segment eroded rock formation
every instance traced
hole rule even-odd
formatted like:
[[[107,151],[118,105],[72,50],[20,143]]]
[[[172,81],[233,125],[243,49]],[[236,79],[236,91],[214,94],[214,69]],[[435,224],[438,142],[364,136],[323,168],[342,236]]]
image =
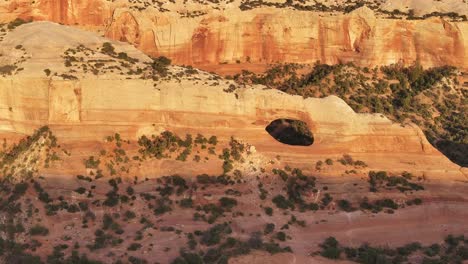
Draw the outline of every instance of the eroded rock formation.
[[[215,7],[192,3],[185,5],[179,2],[158,5],[154,4],[139,6],[126,1],[107,2],[103,0],[81,1],[42,1],[32,4],[28,1],[16,0],[2,7],[8,15],[1,20],[7,21],[16,16],[38,20],[49,20],[71,25],[77,25],[103,32],[106,37],[131,43],[146,53],[153,56],[163,55],[169,57],[179,64],[190,64],[205,67],[227,63],[231,64],[242,63],[244,68],[251,68],[255,65],[282,62],[313,63],[318,60],[330,64],[352,61],[363,66],[371,66],[396,63],[412,64],[417,60],[426,67],[444,65],[448,64],[468,69],[468,60],[466,52],[468,45],[468,22],[450,22],[446,19],[432,18],[422,20],[388,19],[377,16],[367,7],[360,8],[348,14],[329,14],[325,16],[321,12],[303,11],[286,8],[265,7],[242,11],[239,8],[239,0],[232,3],[223,3]]]
[[[460,169],[430,145],[417,126],[396,124],[379,114],[357,114],[342,100],[335,96],[305,99],[261,86],[242,86],[219,76],[189,67],[167,66],[167,60],[154,60],[127,43],[109,40],[86,31],[49,22],[33,22],[10,29],[4,25],[0,26],[0,127],[2,175],[2,206],[0,222],[18,226],[22,235],[10,236],[7,244],[24,246],[23,252],[6,247],[1,259],[9,263],[26,255],[27,259],[63,262],[71,253],[74,259],[79,256],[108,263],[120,260],[173,262],[190,243],[191,234],[201,232],[192,251],[213,258],[212,251],[220,247],[219,259],[231,258],[228,263],[332,263],[317,255],[325,238],[332,236],[352,247],[366,243],[398,248],[391,253],[407,248],[401,246],[414,241],[426,246],[441,240],[449,234],[466,234],[466,169]],[[311,131],[315,140],[311,146],[288,146],[277,141],[264,130],[270,122],[281,118],[305,121],[295,126],[302,131]],[[163,139],[159,136],[166,130],[175,132]],[[252,250],[258,249],[281,253],[273,255]],[[214,245],[203,238],[218,236]],[[120,30],[124,31],[135,26],[127,22]],[[60,251],[72,244],[74,252]],[[226,231],[210,231],[221,226]],[[34,244],[34,250],[25,245]]]
[[[395,124],[383,116],[375,114],[357,114],[342,100],[333,96],[321,99],[293,96],[261,86],[238,87],[231,81],[222,80],[211,74],[200,72],[193,76],[180,67],[172,67],[170,76],[158,81],[145,77],[145,69],[138,74],[132,68],[120,70],[112,65],[116,59],[101,52],[105,38],[87,36],[91,33],[46,22],[37,22],[20,26],[6,36],[2,44],[2,51],[27,59],[17,62],[18,71],[0,78],[0,111],[2,132],[29,134],[40,125],[49,125],[59,137],[76,141],[96,140],[117,132],[126,138],[135,139],[143,134],[153,134],[165,129],[174,130],[191,130],[200,133],[211,133],[227,138],[235,136],[255,145],[259,151],[275,155],[279,154],[299,164],[307,164],[319,156],[339,156],[343,153],[349,153],[380,169],[395,169],[419,171],[435,174],[442,169],[446,171],[443,176],[460,175],[459,167],[453,164],[429,144],[417,126]],[[265,129],[270,122],[279,118],[288,118],[306,121],[314,136],[314,145],[307,147],[295,147],[282,144],[269,136]],[[144,69],[150,59],[137,50],[124,44],[114,42],[116,52],[124,51],[132,57],[137,58],[136,67]],[[100,61],[105,61],[110,69],[100,68],[101,72],[85,71]],[[49,46],[45,53],[40,43],[47,43],[45,36],[58,44]],[[83,52],[83,58],[66,59],[70,48],[75,57]],[[35,36],[35,41],[25,42]],[[46,67],[51,73],[45,72]]]

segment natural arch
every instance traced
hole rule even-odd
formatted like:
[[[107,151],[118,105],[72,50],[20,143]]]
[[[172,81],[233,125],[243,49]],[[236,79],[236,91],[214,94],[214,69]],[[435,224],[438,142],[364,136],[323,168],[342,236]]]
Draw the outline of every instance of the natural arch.
[[[308,146],[312,145],[314,141],[314,137],[307,124],[301,120],[287,119],[276,119],[269,124],[266,128],[266,131],[274,138],[278,141],[285,144],[299,146]]]

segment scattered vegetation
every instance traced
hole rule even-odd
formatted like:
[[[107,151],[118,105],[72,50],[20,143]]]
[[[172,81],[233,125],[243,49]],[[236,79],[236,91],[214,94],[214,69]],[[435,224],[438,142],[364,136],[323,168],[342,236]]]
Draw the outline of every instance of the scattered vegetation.
[[[227,222],[222,224],[217,224],[205,231],[195,231],[195,236],[190,236],[192,243],[192,250],[181,249],[180,256],[173,260],[172,264],[185,263],[226,263],[231,258],[236,256],[248,254],[253,250],[262,250],[274,254],[282,252],[291,252],[291,248],[282,248],[277,244],[273,242],[263,242],[262,233],[260,232],[255,232],[251,234],[250,238],[246,241],[239,240],[231,236],[232,231],[230,226]],[[209,247],[202,251],[196,249],[198,245]]]
[[[391,190],[396,189],[402,192],[411,191],[415,191],[424,190],[424,187],[421,185],[410,181],[415,177],[411,174],[406,172],[401,175],[403,176],[388,176],[385,171],[380,171],[376,172],[371,170],[368,175],[369,175],[369,179],[370,189],[371,192],[377,192],[381,189]],[[418,177],[418,181],[422,181],[422,179]]]
[[[333,237],[327,238],[321,245],[322,250],[318,254],[330,259],[344,259],[364,264],[391,263],[415,263],[413,256],[421,256],[421,259],[416,263],[422,263],[426,264],[433,263],[460,263],[468,259],[468,249],[467,245],[468,241],[462,236],[457,236],[449,235],[445,238],[444,243],[424,246],[417,242],[410,243],[400,247],[395,248],[383,247],[373,247],[368,244],[364,244],[357,248],[343,246]]]
[[[315,211],[319,209],[319,204],[312,202],[307,202],[305,197],[308,197],[317,192],[317,189],[315,189],[316,183],[316,178],[312,176],[308,176],[304,175],[300,169],[295,168],[290,170],[290,175],[285,170],[275,169],[274,168],[273,173],[279,176],[286,183],[285,189],[288,197],[279,194],[274,197],[272,201],[278,208],[285,209],[289,208],[294,210],[297,206],[300,211],[311,210]],[[324,203],[323,206],[327,206]]]
[[[467,94],[458,80],[460,74],[458,70],[451,66],[447,66],[424,69],[417,63],[409,67],[394,65],[371,69],[358,67],[350,63],[346,64],[330,65],[316,63],[308,73],[299,76],[298,71],[306,71],[305,66],[294,64],[281,64],[273,66],[263,74],[256,74],[246,71],[232,77],[239,83],[264,84],[271,88],[278,89],[287,93],[307,97],[322,97],[330,95],[336,95],[343,99],[357,112],[381,113],[393,120],[402,123],[412,122],[420,126],[424,131],[429,141],[454,162],[463,166],[468,166],[467,153],[468,139],[467,116],[462,114],[468,111],[466,102]]]

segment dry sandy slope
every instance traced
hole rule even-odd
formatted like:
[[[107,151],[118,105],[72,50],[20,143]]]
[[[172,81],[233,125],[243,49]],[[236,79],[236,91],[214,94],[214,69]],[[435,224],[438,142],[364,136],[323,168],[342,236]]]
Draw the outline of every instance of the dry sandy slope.
[[[382,9],[390,11],[397,9],[403,11],[407,11],[413,9],[416,15],[420,15],[429,14],[433,12],[440,12],[444,13],[453,12],[466,15],[468,14],[468,3],[464,0],[446,0],[442,1],[432,0],[426,1],[428,0],[386,0],[380,5]]]

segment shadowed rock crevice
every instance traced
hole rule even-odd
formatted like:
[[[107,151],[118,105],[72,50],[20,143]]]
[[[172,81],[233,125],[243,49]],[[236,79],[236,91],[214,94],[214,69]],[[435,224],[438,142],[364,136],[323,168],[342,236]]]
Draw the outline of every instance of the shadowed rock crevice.
[[[266,131],[274,138],[278,141],[285,144],[299,146],[308,146],[312,145],[314,141],[314,137],[307,124],[301,120],[287,119],[276,119],[269,124],[266,128]]]

